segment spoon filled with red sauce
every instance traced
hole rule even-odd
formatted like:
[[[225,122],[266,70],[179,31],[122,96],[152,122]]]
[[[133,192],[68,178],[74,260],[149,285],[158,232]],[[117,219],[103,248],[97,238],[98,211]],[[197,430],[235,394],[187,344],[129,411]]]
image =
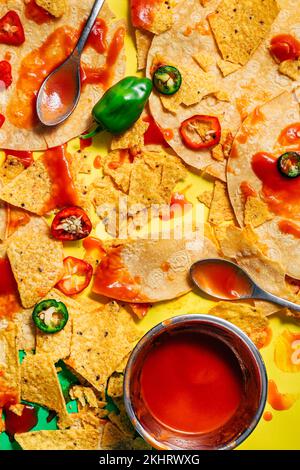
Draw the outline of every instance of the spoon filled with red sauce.
[[[37,114],[41,123],[47,126],[54,126],[61,123],[67,119],[73,111],[77,105],[81,94],[81,83],[80,60],[82,52],[98,14],[103,5],[105,0],[96,0],[76,46],[71,55],[58,67],[50,73],[41,86],[38,92],[36,106]]]
[[[190,269],[190,277],[195,286],[203,293],[218,299],[225,300],[258,299],[268,301],[293,310],[300,311],[300,306],[294,303],[272,294],[259,287],[241,267],[230,261],[219,258],[203,259],[193,264]]]

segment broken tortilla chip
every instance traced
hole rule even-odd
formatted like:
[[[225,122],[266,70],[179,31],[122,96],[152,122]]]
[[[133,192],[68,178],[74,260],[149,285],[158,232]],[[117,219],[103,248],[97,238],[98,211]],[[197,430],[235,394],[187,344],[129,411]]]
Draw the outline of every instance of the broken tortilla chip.
[[[37,5],[42,8],[48,12],[53,16],[57,18],[61,17],[66,11],[68,6],[66,0],[36,0]]]
[[[124,309],[119,307],[117,303],[113,302],[94,311],[84,311],[80,314],[74,315],[73,324],[73,332],[70,357],[65,360],[65,363],[81,377],[87,381],[98,391],[104,393],[107,380],[122,360],[133,348],[136,341],[142,334],[137,328],[131,315]],[[95,343],[95,336],[97,340]]]
[[[208,53],[204,51],[201,51],[199,52],[192,57],[205,72],[208,72],[210,66],[214,64],[214,58]]]
[[[8,240],[8,245],[7,252],[14,276],[17,282],[22,304],[25,308],[29,308],[42,299],[49,291],[61,278],[64,272],[63,263],[63,247],[61,242],[50,238],[49,229],[43,218],[32,218],[28,224],[18,229]]]
[[[67,411],[65,402],[54,364],[50,356],[46,354],[40,354],[30,355],[28,354],[24,359],[21,366],[21,396],[23,400],[39,404],[57,412],[61,421],[68,427],[69,423],[69,416]]]
[[[256,197],[248,197],[245,206],[245,210],[244,221],[245,225],[250,225],[255,228],[261,225],[265,222],[272,219],[274,216],[270,212],[266,203],[260,199]]]
[[[75,385],[70,389],[69,394],[72,399],[77,399],[79,402],[82,408],[88,407],[93,408],[97,408],[99,407],[98,400],[92,388],[79,385]]]
[[[265,38],[279,12],[279,8],[277,4],[276,0],[222,0],[218,6],[216,11],[208,16],[209,23],[219,49],[224,60],[237,64],[245,65],[255,50]]]
[[[25,167],[20,159],[14,156],[8,154],[6,157],[4,162],[0,168],[0,181],[4,187],[7,184],[24,171]]]
[[[111,150],[122,149],[128,149],[136,146],[143,147],[144,143],[144,135],[150,125],[141,118],[135,122],[133,126],[126,132],[120,135],[113,137],[111,144]]]
[[[0,408],[3,408],[7,403],[15,404],[19,403],[21,398],[21,383],[20,368],[18,356],[17,339],[17,326],[9,321],[6,327],[0,329]]]
[[[148,52],[150,48],[153,37],[153,33],[146,31],[138,30],[138,28],[135,32],[136,39],[137,57],[137,68],[138,70],[142,70],[146,68]]]
[[[262,348],[267,342],[269,338],[269,320],[264,316],[263,311],[258,308],[246,303],[228,302],[223,302],[221,301],[209,311],[209,314],[217,316],[226,320],[234,324],[244,331],[250,338],[258,348]]]
[[[222,73],[223,77],[225,77],[235,72],[241,68],[241,65],[230,62],[225,60],[219,59],[217,62],[217,64]]]
[[[17,345],[19,350],[29,351],[33,351],[36,346],[36,342],[35,325],[32,318],[32,309],[25,309],[20,312],[16,313],[14,317],[14,323],[18,326]]]
[[[279,72],[284,75],[285,75],[295,81],[299,81],[300,79],[300,58],[296,59],[298,60],[287,60],[280,63],[279,68]]]
[[[98,450],[102,432],[102,429],[84,428],[77,429],[38,431],[16,434],[15,439],[24,450]]]
[[[110,397],[114,398],[123,396],[123,387],[124,375],[120,373],[115,372],[109,379],[108,384],[107,393]]]
[[[206,190],[197,196],[197,199],[208,208],[210,208],[213,197],[213,190]]]
[[[229,198],[226,184],[220,181],[216,180],[214,188],[213,197],[211,203],[209,215],[209,222],[215,225],[219,225],[225,222],[233,222],[235,219],[232,207]]]

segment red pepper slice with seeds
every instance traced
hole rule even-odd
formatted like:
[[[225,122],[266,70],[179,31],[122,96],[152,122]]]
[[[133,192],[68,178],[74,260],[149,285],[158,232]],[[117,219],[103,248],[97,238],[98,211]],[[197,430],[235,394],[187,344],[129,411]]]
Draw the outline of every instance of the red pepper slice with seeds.
[[[19,15],[13,10],[9,10],[0,20],[0,43],[15,46],[19,46],[23,44],[25,40],[25,36],[24,31]]]
[[[7,88],[11,85],[12,81],[12,72],[11,65],[8,61],[4,60],[2,61],[0,61],[0,83],[2,80],[3,84],[4,82],[5,88]]]
[[[91,265],[83,260],[70,256],[64,259],[64,266],[65,272],[63,278],[57,283],[56,287],[67,296],[78,294],[84,290],[90,283],[93,273],[93,269]]]
[[[66,241],[71,241],[83,239],[87,237],[90,233],[92,229],[92,224],[88,216],[83,209],[75,206],[71,206],[73,207],[68,207],[58,212],[53,220],[51,227],[51,233],[53,237],[59,240]]]
[[[185,145],[189,148],[193,150],[207,149],[212,147],[216,145],[220,142],[221,134],[221,128],[220,123],[217,117],[205,115],[195,115],[190,118],[184,121],[181,125],[180,130],[180,134],[183,141]]]

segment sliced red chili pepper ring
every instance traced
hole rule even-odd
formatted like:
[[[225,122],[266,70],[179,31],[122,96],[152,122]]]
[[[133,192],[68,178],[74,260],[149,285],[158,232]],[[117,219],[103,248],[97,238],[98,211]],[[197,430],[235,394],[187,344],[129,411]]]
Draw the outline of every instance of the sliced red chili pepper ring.
[[[88,263],[83,260],[70,256],[64,259],[64,263],[65,273],[63,277],[56,286],[58,289],[66,295],[73,295],[78,294],[84,290],[90,283],[92,277],[93,271],[93,267]]]
[[[53,220],[51,227],[51,233],[54,238],[64,241],[70,241],[79,240],[87,237],[90,233],[92,229],[92,224],[88,216],[84,210],[78,207],[72,206],[73,207],[68,207],[58,212]]]
[[[0,20],[0,43],[10,45],[18,46],[24,43],[25,37],[24,30],[19,16],[17,12],[13,10],[9,10]]]
[[[221,134],[221,128],[220,123],[218,118],[214,116],[202,115],[195,115],[185,121],[181,125],[180,130],[180,134],[183,141],[186,146],[191,149],[196,150],[210,148],[216,145],[220,142]]]

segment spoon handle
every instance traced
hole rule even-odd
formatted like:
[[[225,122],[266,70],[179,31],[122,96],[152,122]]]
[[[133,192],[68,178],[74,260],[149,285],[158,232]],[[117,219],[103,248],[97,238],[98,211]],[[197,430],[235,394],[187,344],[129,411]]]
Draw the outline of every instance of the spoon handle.
[[[89,34],[100,11],[103,5],[105,0],[96,0],[94,3],[93,7],[85,25],[75,49],[74,50],[73,54],[75,53],[79,58],[82,53],[83,49],[88,38]]]
[[[283,307],[291,309],[300,312],[300,305],[294,303],[281,298],[274,295],[268,292],[266,292],[262,290],[257,286],[256,285],[253,291],[252,298],[263,300],[264,300],[275,303]]]

